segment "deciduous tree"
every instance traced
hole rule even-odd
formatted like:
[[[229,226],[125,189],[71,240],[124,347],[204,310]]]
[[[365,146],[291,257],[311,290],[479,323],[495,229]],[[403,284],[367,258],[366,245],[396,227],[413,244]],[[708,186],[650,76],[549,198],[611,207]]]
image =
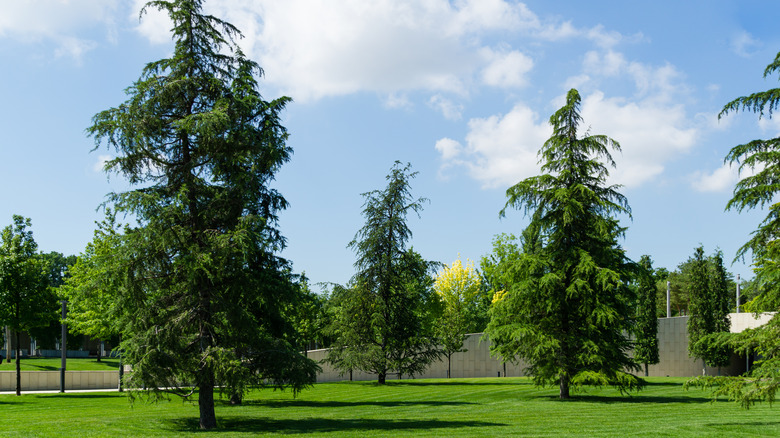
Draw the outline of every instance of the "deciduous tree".
[[[475,331],[478,320],[478,299],[481,289],[481,278],[474,267],[473,262],[467,261],[465,268],[459,258],[449,267],[444,267],[437,275],[435,279],[434,288],[442,304],[442,311],[437,324],[436,333],[444,354],[448,361],[447,377],[451,377],[451,358],[454,353],[467,351],[462,347],[466,334]]]
[[[627,335],[631,328],[631,292],[627,285],[633,265],[617,242],[624,232],[615,216],[630,213],[627,202],[616,186],[606,186],[608,171],[601,159],[614,166],[609,148],[619,149],[618,143],[603,135],[580,135],[580,96],[576,89],[568,92],[565,105],[549,118],[554,132],[539,151],[543,174],[525,179],[507,190],[508,201],[501,215],[509,208],[523,209],[530,218],[536,249],[522,254],[514,267],[516,282],[494,300],[488,329],[493,353],[505,358],[521,358],[529,364],[528,370],[537,385],[559,384],[561,398],[570,398],[570,385],[595,384],[611,384],[622,390],[637,389],[643,382],[627,372],[639,368],[629,354],[632,345]]]
[[[270,186],[278,169],[290,158],[286,129],[280,124],[280,115],[290,98],[265,101],[259,93],[257,79],[263,75],[259,65],[245,57],[233,40],[241,35],[233,25],[202,12],[202,0],[158,0],[147,3],[141,14],[150,8],[161,10],[171,18],[174,47],[170,57],[146,64],[139,79],[126,89],[128,99],[118,106],[96,114],[88,131],[99,147],[106,145],[117,157],[106,163],[106,170],[123,175],[136,189],[110,195],[109,202],[119,214],[129,213],[138,223],[123,232],[118,258],[122,283],[118,297],[125,337],[121,346],[125,359],[134,366],[128,382],[136,387],[147,387],[155,397],[165,390],[188,398],[194,392],[179,385],[190,382],[197,389],[201,429],[215,428],[214,397],[215,386],[233,396],[252,384],[289,385],[296,391],[315,380],[317,366],[298,352],[292,343],[294,332],[282,309],[297,297],[289,262],[276,255],[286,242],[277,228],[277,213],[288,205],[283,196]]]
[[[28,331],[32,328],[48,324],[51,319],[55,317],[57,305],[55,296],[48,284],[46,276],[46,267],[37,253],[37,245],[31,232],[31,220],[14,214],[12,224],[2,230],[2,242],[0,246],[0,325],[7,325],[16,335],[15,361],[16,365],[16,394],[21,395],[20,355],[21,357],[20,332]]]

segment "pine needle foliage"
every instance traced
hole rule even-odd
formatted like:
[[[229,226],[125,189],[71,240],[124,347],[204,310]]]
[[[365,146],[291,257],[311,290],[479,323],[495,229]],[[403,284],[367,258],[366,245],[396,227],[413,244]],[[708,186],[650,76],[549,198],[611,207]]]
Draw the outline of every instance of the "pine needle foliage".
[[[647,255],[643,255],[639,261],[638,280],[636,328],[636,342],[634,356],[637,361],[644,364],[646,377],[648,373],[648,365],[660,363],[658,343],[658,320],[656,315],[657,301],[656,285],[653,276],[652,259]]]
[[[757,139],[733,147],[725,157],[724,162],[739,165],[740,172],[752,173],[737,182],[726,208],[738,210],[767,209],[767,215],[752,234],[751,238],[738,250],[736,258],[743,258],[748,252],[752,253],[755,277],[753,282],[759,293],[749,304],[755,310],[780,310],[780,243],[780,203],[775,201],[780,185],[780,136],[768,139]],[[713,397],[726,396],[747,408],[760,401],[774,402],[780,383],[780,319],[776,314],[766,325],[723,338],[722,342],[742,354],[756,353],[760,358],[746,376],[732,377],[700,377],[688,382],[685,386],[701,386],[714,389]],[[780,103],[780,88],[773,88],[737,98],[726,104],[720,113],[719,118],[734,112],[744,111],[756,113],[759,118],[766,117],[771,118]],[[780,51],[764,71],[765,78],[780,71]]]
[[[357,270],[348,287],[338,286],[336,296],[338,307],[330,331],[335,337],[327,361],[344,372],[360,370],[378,375],[378,383],[384,384],[389,371],[410,375],[421,373],[431,361],[439,357],[430,325],[425,323],[425,309],[426,297],[432,289],[433,281],[430,274],[437,264],[425,261],[420,255],[405,246],[412,235],[406,220],[407,213],[420,213],[426,198],[413,199],[410,189],[410,180],[416,176],[409,164],[404,166],[396,161],[387,177],[386,189],[364,193],[363,215],[367,221],[348,245],[358,256],[354,266]]]
[[[568,91],[565,105],[550,117],[553,133],[539,151],[543,174],[525,179],[507,190],[508,201],[501,215],[509,208],[522,209],[531,218],[532,242],[513,268],[515,281],[505,293],[495,296],[487,332],[491,340],[492,353],[508,360],[519,358],[530,364],[528,371],[538,385],[559,384],[561,398],[570,398],[570,386],[611,384],[624,391],[640,388],[644,381],[626,373],[639,367],[629,355],[632,345],[627,335],[631,328],[633,295],[627,284],[635,267],[618,243],[624,232],[615,216],[631,213],[626,198],[618,192],[619,186],[607,185],[608,170],[602,162],[615,166],[609,149],[621,150],[617,142],[604,135],[578,135],[582,120],[579,110],[581,99],[576,89]]]
[[[175,47],[170,57],[146,64],[139,79],[126,89],[128,99],[119,106],[97,113],[87,134],[95,138],[96,148],[105,146],[117,155],[104,168],[121,175],[138,188],[109,195],[109,202],[119,214],[129,214],[139,224],[126,230],[116,255],[121,264],[122,283],[117,296],[121,327],[126,334],[121,346],[125,359],[134,367],[126,382],[131,387],[151,389],[154,397],[164,396],[163,391],[187,397],[194,391],[181,385],[192,385],[197,388],[201,428],[216,428],[213,397],[215,387],[232,396],[243,392],[248,385],[265,384],[299,390],[315,380],[317,365],[301,355],[293,345],[294,332],[282,310],[297,299],[289,262],[275,255],[286,243],[276,226],[278,211],[288,206],[283,196],[270,186],[276,172],[291,156],[286,130],[280,123],[280,114],[290,100],[287,96],[267,102],[260,95],[256,78],[262,76],[262,68],[245,57],[234,41],[241,33],[230,24],[202,12],[202,0],[149,1],[140,12],[158,8],[170,16]]]

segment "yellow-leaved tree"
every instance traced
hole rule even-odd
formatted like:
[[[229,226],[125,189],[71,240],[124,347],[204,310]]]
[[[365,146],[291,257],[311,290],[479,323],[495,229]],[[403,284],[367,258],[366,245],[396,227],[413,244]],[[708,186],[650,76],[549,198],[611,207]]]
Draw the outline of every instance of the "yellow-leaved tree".
[[[478,299],[481,288],[481,279],[474,266],[473,262],[467,259],[466,265],[462,264],[460,257],[449,267],[445,267],[435,278],[434,289],[442,304],[442,311],[437,328],[437,336],[448,361],[447,378],[451,373],[451,358],[454,353],[465,351],[463,344],[466,334],[474,330],[474,326],[477,319]]]

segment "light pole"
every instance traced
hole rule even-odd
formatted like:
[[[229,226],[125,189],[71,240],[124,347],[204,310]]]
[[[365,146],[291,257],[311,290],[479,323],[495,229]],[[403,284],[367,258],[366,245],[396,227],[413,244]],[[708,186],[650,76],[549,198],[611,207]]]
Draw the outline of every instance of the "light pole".
[[[67,301],[62,299],[61,304],[62,305],[61,312],[62,321],[61,328],[61,357],[60,380],[60,393],[65,393],[65,377],[66,365],[67,343],[67,327],[66,323],[67,307]]]

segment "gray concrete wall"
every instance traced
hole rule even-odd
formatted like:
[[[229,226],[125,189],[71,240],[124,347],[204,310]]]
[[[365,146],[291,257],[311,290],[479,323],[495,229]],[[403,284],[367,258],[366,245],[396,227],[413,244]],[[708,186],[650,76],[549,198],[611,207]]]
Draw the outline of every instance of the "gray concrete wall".
[[[669,376],[690,377],[703,374],[703,362],[688,356],[687,316],[669,318],[659,318],[658,334],[660,363],[648,367],[648,376]],[[464,346],[468,351],[453,354],[451,377],[496,377],[499,372],[504,376],[504,367],[500,361],[491,357],[489,351],[490,341],[480,333],[467,335]],[[747,328],[753,328],[765,324],[774,314],[764,314],[757,318],[751,313],[733,313],[729,315],[731,322],[731,332],[740,332]],[[318,382],[347,380],[350,376],[341,374],[330,366],[321,362],[326,356],[327,350],[309,350],[309,357],[320,362],[323,371],[318,376]],[[447,357],[433,363],[419,378],[445,378],[447,370]],[[723,375],[738,375],[745,371],[745,358],[733,355],[730,367],[723,367],[719,372]],[[506,376],[522,376],[525,366],[522,362],[518,364],[506,363]],[[374,380],[377,376],[354,371],[352,380]],[[720,370],[712,367],[706,367],[706,374],[717,375]],[[637,375],[645,375],[642,369]]]
[[[118,388],[119,376],[118,371],[66,371],[65,380],[65,390],[109,389]],[[21,386],[22,392],[26,391],[47,390],[60,390],[60,371],[21,371]],[[15,391],[16,387],[16,371],[0,371],[0,391]]]

